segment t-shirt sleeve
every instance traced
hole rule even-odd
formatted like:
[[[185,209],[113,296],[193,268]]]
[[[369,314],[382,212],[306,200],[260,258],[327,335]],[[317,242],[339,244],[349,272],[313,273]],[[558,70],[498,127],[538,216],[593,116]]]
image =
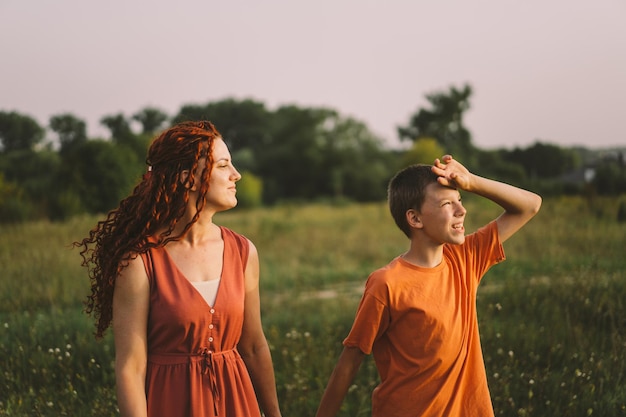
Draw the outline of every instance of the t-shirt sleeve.
[[[375,340],[386,331],[390,319],[388,305],[384,300],[386,299],[385,290],[386,286],[376,282],[371,276],[366,286],[364,294],[359,304],[351,331],[343,342],[343,345],[347,347],[358,347],[364,354],[370,354]]]
[[[466,256],[472,259],[468,259],[473,267],[473,272],[480,282],[480,280],[490,267],[505,260],[506,259],[503,247],[499,237],[497,226],[497,222],[494,220],[467,237],[466,244],[463,245],[466,251]]]

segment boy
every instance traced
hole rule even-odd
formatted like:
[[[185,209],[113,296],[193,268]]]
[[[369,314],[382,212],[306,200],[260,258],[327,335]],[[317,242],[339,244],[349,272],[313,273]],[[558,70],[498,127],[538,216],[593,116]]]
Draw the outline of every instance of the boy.
[[[317,417],[335,416],[365,356],[372,352],[381,381],[372,393],[372,417],[417,416],[494,416],[481,350],[476,313],[476,291],[481,278],[491,266],[505,259],[501,244],[515,233],[537,213],[541,204],[541,197],[531,192],[472,174],[459,162],[447,155],[432,165],[413,165],[399,172],[390,182],[388,192],[390,211],[397,225],[410,239],[409,250],[370,275],[351,330],[344,342],[344,349],[331,376],[317,412]],[[505,210],[500,216],[471,235],[465,236],[464,221],[466,213],[458,190],[470,192],[492,200]]]

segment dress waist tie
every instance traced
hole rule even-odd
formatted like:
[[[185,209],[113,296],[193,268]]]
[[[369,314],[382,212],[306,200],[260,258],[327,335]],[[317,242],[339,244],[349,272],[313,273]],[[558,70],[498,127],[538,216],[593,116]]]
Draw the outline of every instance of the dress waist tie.
[[[203,373],[209,377],[209,381],[211,389],[213,395],[213,399],[214,411],[216,416],[218,415],[217,404],[220,398],[219,395],[220,395],[219,390],[217,386],[217,378],[215,369],[214,356],[213,352],[207,348],[203,348],[200,354],[204,357],[203,364]]]
[[[239,356],[238,351],[234,349],[217,352],[214,352],[205,347],[200,349],[197,354],[149,354],[148,361],[150,362],[162,364],[174,364],[188,361],[193,362],[201,360],[203,364],[202,367],[202,373],[208,377],[210,387],[213,398],[213,402],[215,415],[218,415],[217,404],[220,399],[220,394],[217,382],[217,379],[215,363],[215,356],[229,355]]]

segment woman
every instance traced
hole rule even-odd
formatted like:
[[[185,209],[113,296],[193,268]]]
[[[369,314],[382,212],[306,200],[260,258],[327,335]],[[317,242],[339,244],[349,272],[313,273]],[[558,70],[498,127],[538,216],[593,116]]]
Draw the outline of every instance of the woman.
[[[242,177],[233,165],[228,148],[211,122],[184,122],[170,128],[155,139],[148,151],[148,171],[132,193],[77,245],[82,247],[83,265],[88,266],[92,284],[86,312],[95,315],[98,338],[112,324],[116,352],[115,365],[118,401],[121,415],[126,417],[221,416],[259,416],[261,408],[266,416],[280,416],[270,351],[261,326],[259,294],[259,263],[256,248],[247,238],[213,223],[213,215],[236,206],[236,182]]]

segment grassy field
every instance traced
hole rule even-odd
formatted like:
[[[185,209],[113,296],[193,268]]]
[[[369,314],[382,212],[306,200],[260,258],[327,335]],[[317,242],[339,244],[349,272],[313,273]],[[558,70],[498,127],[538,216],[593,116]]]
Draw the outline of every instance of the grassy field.
[[[508,261],[491,269],[480,287],[478,305],[484,355],[496,416],[626,416],[626,224],[616,222],[617,199],[597,200],[592,207],[581,199],[546,200],[540,214],[521,232],[505,244]],[[257,244],[261,258],[263,320],[272,350],[281,405],[284,416],[312,416],[348,332],[367,274],[407,249],[407,241],[394,225],[384,204],[348,205],[297,205],[247,211],[237,209],[219,216],[216,221],[248,236]],[[0,226],[0,416],[117,416],[112,363],[114,355],[111,335],[100,341],[94,341],[92,321],[81,312],[89,284],[77,251],[69,244],[82,237],[95,224],[96,218],[77,218],[62,224],[38,223]],[[370,394],[378,379],[372,358],[367,358],[345,402],[341,416],[368,416],[370,411]],[[498,215],[497,206],[467,196],[465,202],[469,212],[468,231]]]

